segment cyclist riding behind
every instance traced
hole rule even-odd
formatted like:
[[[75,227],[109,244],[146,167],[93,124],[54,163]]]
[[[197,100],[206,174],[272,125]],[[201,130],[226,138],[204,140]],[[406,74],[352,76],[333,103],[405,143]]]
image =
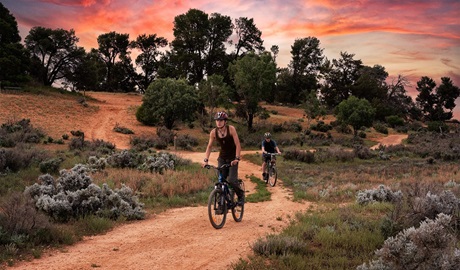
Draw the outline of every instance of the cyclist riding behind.
[[[238,196],[238,204],[244,204],[244,191],[239,187],[238,176],[238,165],[240,158],[241,147],[238,135],[234,126],[228,125],[227,126],[228,114],[222,111],[217,113],[214,118],[217,127],[210,132],[209,142],[208,143],[205,154],[204,162],[203,166],[207,165],[209,157],[211,153],[211,149],[214,141],[216,141],[220,147],[220,150],[218,158],[218,166],[220,167],[224,164],[230,164],[232,166],[223,171],[223,178],[226,179],[228,175],[227,181]]]
[[[276,153],[281,154],[281,153],[275,141],[271,139],[271,134],[267,131],[264,135],[264,139],[262,142],[262,170],[263,174],[262,174],[264,181],[268,180],[268,176],[265,172],[266,163],[270,161],[271,155],[270,157],[270,153]]]

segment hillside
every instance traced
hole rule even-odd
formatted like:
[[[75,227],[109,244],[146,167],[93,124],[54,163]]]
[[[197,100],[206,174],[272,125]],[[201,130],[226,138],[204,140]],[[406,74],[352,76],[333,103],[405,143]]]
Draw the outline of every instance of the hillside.
[[[50,93],[39,95],[23,93],[10,93],[0,93],[0,123],[19,120],[25,118],[31,120],[32,125],[42,128],[48,136],[58,140],[64,134],[69,134],[73,130],[82,130],[85,134],[85,139],[90,140],[101,139],[115,144],[118,149],[128,149],[131,136],[138,136],[155,134],[157,128],[144,125],[136,120],[135,115],[136,108],[142,104],[142,95],[134,94],[99,92],[87,92],[86,106],[81,102],[81,98],[75,96],[56,93]],[[304,112],[300,109],[268,105],[263,105],[268,111],[276,110],[277,114],[271,116],[270,121],[281,122],[300,119],[304,117]],[[406,136],[383,136],[379,134],[373,134],[369,137],[376,141],[384,140],[386,145],[398,143]],[[112,130],[117,125],[131,129],[135,135],[129,135],[118,133]],[[198,136],[208,136],[196,129],[181,132],[194,133]],[[332,118],[327,116],[324,122],[329,122]]]

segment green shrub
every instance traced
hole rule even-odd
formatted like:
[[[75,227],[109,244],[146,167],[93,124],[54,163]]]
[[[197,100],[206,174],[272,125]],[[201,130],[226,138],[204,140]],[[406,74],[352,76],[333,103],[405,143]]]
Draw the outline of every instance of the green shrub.
[[[442,133],[448,132],[449,131],[449,127],[446,123],[439,121],[431,121],[427,123],[428,129],[428,131]]]
[[[118,122],[115,127],[112,129],[116,132],[124,134],[134,134],[134,132],[130,129],[125,127],[119,126]]]
[[[63,159],[61,158],[52,158],[41,162],[39,165],[40,172],[45,173],[57,173],[61,164],[63,161]]]
[[[198,139],[188,134],[184,134],[186,135],[181,135],[177,136],[176,141],[176,146],[185,150],[192,150],[192,148],[198,145]]]
[[[388,129],[385,125],[385,124],[378,122],[373,125],[373,126],[376,131],[383,134],[388,134]]]
[[[404,119],[396,115],[386,116],[385,121],[393,128],[394,128],[398,126],[403,126],[404,124]]]
[[[332,130],[333,127],[331,125],[327,124],[323,121],[318,121],[317,124],[315,124],[311,125],[311,129],[317,131],[322,132],[326,132],[330,130]]]

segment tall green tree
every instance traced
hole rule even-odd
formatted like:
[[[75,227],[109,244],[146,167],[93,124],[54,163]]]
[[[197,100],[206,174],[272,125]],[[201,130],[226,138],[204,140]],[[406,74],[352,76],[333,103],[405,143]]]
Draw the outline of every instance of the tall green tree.
[[[320,46],[320,41],[314,37],[306,37],[308,38],[296,39],[291,47],[292,60],[288,66],[292,72],[292,84],[293,82],[292,91],[289,93],[290,97],[290,103],[297,104],[301,103],[306,98],[302,94],[308,94],[313,91],[316,92],[319,88],[319,82],[321,69],[324,59],[323,50]]]
[[[235,46],[234,60],[250,52],[260,53],[266,50],[264,46],[263,47],[262,33],[257,27],[254,22],[252,18],[250,19],[246,17],[242,17],[235,19],[235,25],[234,25],[237,38]]]
[[[322,88],[321,89],[321,94],[325,103],[331,108],[335,107],[342,101],[347,99],[352,93],[352,88],[360,76],[359,72],[363,65],[361,60],[354,60],[354,54],[350,54],[346,52],[340,52],[341,58],[332,60],[332,62],[326,61],[324,66],[325,72],[325,76]]]
[[[229,86],[224,82],[224,78],[220,75],[215,74],[210,76],[205,80],[202,81],[198,86],[198,98],[205,106],[209,108],[209,113],[210,119],[209,124],[212,125],[214,121],[212,121],[214,114],[216,108],[220,106],[228,107],[229,99],[231,90]]]
[[[2,85],[14,85],[25,82],[28,80],[27,72],[30,65],[30,58],[28,53],[20,42],[21,38],[19,34],[18,26],[15,18],[8,9],[4,7],[2,3],[0,3],[0,81]]]
[[[437,89],[434,80],[424,75],[419,82],[418,80],[416,89],[419,93],[416,98],[417,105],[421,110],[425,120],[432,121],[442,121],[451,119],[453,115],[452,111],[455,107],[455,101],[460,95],[460,89],[452,83],[451,79],[447,77],[441,77],[441,84]]]
[[[136,40],[131,43],[131,48],[139,49],[141,53],[137,56],[135,62],[137,66],[141,68],[142,72],[143,73],[138,76],[137,83],[140,93],[144,93],[150,84],[154,81],[157,76],[160,65],[160,61],[163,54],[160,50],[168,45],[167,39],[159,36],[158,38],[156,34],[150,35],[143,34],[138,36]]]
[[[312,119],[317,119],[318,117],[326,115],[326,109],[324,105],[322,105],[315,91],[312,91],[308,94],[306,94],[306,98],[303,104],[303,107],[307,117],[308,121],[308,125],[310,125]]]
[[[385,121],[386,117],[391,116],[398,116],[404,119],[419,119],[418,114],[415,108],[415,104],[412,99],[408,94],[406,88],[410,86],[408,79],[402,75],[398,75],[392,82],[387,85],[386,94],[385,99],[379,102],[379,104],[372,104],[376,109],[376,120]]]
[[[351,96],[347,99],[342,101],[336,108],[336,116],[338,121],[352,126],[354,131],[354,135],[357,136],[358,131],[362,126],[368,127],[372,126],[373,120],[374,120],[375,110],[371,105],[369,101],[365,99],[360,99],[354,96]]]
[[[200,10],[194,9],[190,9],[187,13],[176,16],[174,20],[174,27],[173,29],[174,39],[171,43],[171,51],[168,57],[174,67],[178,69],[180,78],[184,78],[188,80],[190,84],[200,83],[206,76],[225,71],[227,67],[226,50],[225,43],[229,42],[229,38],[232,32],[232,23],[230,17],[215,13],[210,16],[206,13]]]
[[[130,43],[129,38],[129,34],[121,34],[113,31],[111,32],[99,35],[97,39],[99,56],[106,66],[106,73],[104,85],[105,90],[110,91],[114,91],[121,90],[121,85],[125,80],[133,79],[128,76],[133,76],[133,69],[128,50]]]
[[[288,68],[281,68],[278,72],[277,76],[275,96],[275,100],[282,103],[291,103],[293,99],[292,97],[292,93],[295,93],[294,85],[294,81],[292,73],[292,70]]]
[[[94,91],[100,91],[104,89],[102,87],[105,80],[106,72],[106,66],[104,62],[100,59],[99,54],[97,50],[93,48],[90,52],[85,54],[80,60],[75,67],[74,72],[65,77],[68,84],[73,86],[76,90],[81,91],[91,90]]]
[[[179,80],[168,78],[164,79],[157,79],[148,87],[144,96],[142,104],[138,109],[136,113],[137,120],[147,125],[151,125],[155,126],[160,125],[164,126],[169,129],[172,129],[177,121],[193,121],[198,107],[198,99],[194,87],[189,85],[184,79]]]
[[[34,73],[43,84],[47,86],[51,86],[55,82],[66,77],[68,71],[72,70],[71,66],[75,65],[75,61],[79,61],[86,51],[82,47],[78,47],[77,44],[79,40],[76,36],[74,30],[57,29],[53,29],[41,27],[33,27],[25,39],[26,48],[30,51],[37,68],[33,70]]]
[[[388,86],[387,87],[386,79],[388,78],[388,74],[383,66],[379,65],[375,65],[372,67],[366,66],[362,66],[358,71],[359,76],[351,87],[351,94],[359,98],[363,98],[371,102],[374,100],[382,101],[386,98]]]
[[[241,102],[246,110],[248,130],[252,130],[254,116],[260,109],[259,103],[268,90],[272,89],[276,80],[276,64],[274,63],[270,53],[266,52],[259,55],[252,53],[247,54],[242,58],[236,61],[229,66],[229,72],[235,84],[238,95],[242,98]]]

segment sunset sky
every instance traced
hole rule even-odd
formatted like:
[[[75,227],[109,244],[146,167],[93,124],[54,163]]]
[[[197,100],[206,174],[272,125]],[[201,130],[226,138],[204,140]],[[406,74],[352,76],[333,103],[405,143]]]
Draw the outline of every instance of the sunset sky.
[[[78,45],[83,47],[88,51],[92,48],[97,48],[97,36],[112,31],[119,33],[129,33],[131,41],[141,34],[156,34],[173,41],[173,25],[174,17],[185,13],[192,8],[202,10],[208,14],[215,13],[230,16],[233,20],[240,17],[253,18],[256,25],[262,32],[264,46],[268,49],[273,45],[278,45],[280,50],[277,62],[279,67],[286,67],[291,60],[290,49],[296,39],[312,36],[319,39],[325,55],[330,59],[339,59],[341,51],[355,54],[355,59],[361,59],[365,65],[371,66],[378,64],[384,66],[389,74],[389,82],[399,74],[408,77],[414,87],[421,76],[428,76],[440,84],[440,77],[450,77],[456,86],[460,86],[460,0],[440,0],[436,1],[416,0],[405,1],[395,0],[362,0],[358,1],[336,0],[220,0],[189,0],[128,0],[0,0],[3,4],[14,16],[17,20],[21,36],[24,38],[32,27],[37,26],[52,28],[74,29],[80,41]],[[455,118],[460,120],[460,98],[456,101]],[[413,97],[418,93],[411,87],[409,94]]]

